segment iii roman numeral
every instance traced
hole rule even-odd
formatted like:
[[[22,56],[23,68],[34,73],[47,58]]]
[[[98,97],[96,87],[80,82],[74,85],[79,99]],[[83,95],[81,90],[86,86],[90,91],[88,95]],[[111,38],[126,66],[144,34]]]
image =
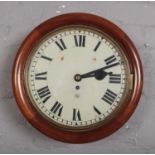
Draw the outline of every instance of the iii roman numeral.
[[[43,103],[45,103],[51,96],[50,90],[49,90],[48,86],[46,86],[44,87],[37,90],[37,91],[40,98],[43,99]]]
[[[96,113],[100,115],[101,113],[94,105],[93,108]]]
[[[95,47],[94,50],[95,53],[99,47],[101,43],[101,41],[99,41]]]
[[[107,88],[106,92],[102,98],[102,100],[103,100],[109,104],[111,105],[113,103],[117,96],[117,94],[116,94],[110,90],[108,89]]]
[[[86,36],[82,35],[77,35],[79,36],[75,35],[74,36],[75,45],[78,47],[85,47],[85,44]]]
[[[117,83],[115,84],[120,83],[121,83],[121,75],[119,74],[111,74],[109,77],[109,82],[112,83]]]
[[[50,58],[46,56],[41,55],[41,58],[46,59],[44,60],[52,61],[52,58]]]
[[[73,121],[81,121],[80,111],[77,109],[73,109]]]
[[[104,60],[107,65],[111,64],[117,60],[115,56],[113,55]]]
[[[47,72],[41,72],[43,73],[39,73],[35,74],[35,79],[38,80],[47,80]]]
[[[51,112],[56,113],[57,113],[60,118],[62,112],[63,106],[61,104],[61,102],[60,104],[57,100],[51,109]]]
[[[56,44],[62,52],[64,50],[66,49],[66,46],[63,40],[61,38],[58,43],[58,41],[55,41]]]

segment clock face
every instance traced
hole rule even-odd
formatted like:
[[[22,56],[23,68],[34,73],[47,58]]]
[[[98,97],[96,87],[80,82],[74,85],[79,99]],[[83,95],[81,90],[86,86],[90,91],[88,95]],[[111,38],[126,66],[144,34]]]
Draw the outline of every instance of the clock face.
[[[93,28],[81,26],[71,26],[62,28],[50,33],[41,40],[34,49],[27,62],[25,72],[25,82],[27,93],[33,105],[42,116],[58,127],[62,127],[65,129],[78,131],[83,129],[88,130],[102,125],[109,120],[114,117],[116,113],[120,110],[126,97],[130,90],[130,72],[128,62],[122,50],[116,42],[107,35]]]

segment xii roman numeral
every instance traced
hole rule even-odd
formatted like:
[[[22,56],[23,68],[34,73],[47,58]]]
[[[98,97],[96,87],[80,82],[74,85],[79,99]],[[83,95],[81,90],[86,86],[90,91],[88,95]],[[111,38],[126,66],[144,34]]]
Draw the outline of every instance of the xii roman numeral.
[[[50,90],[49,90],[48,86],[46,86],[44,87],[37,90],[37,91],[40,98],[44,100],[41,102],[45,103],[51,96]]]
[[[111,64],[117,60],[115,56],[113,55],[104,60],[106,64],[107,65]]]
[[[113,103],[117,96],[117,94],[116,94],[110,90],[108,89],[107,88],[106,92],[102,98],[102,100],[103,100],[109,104],[111,105]]]
[[[55,41],[56,44],[61,51],[65,50],[66,48],[66,46],[63,40],[61,38],[59,41]]]
[[[78,109],[73,109],[73,121],[81,121],[81,117],[80,112]]]
[[[117,83],[115,84],[121,83],[121,75],[119,74],[111,74],[109,77],[109,82],[112,83]]]
[[[86,36],[82,35],[77,35],[79,36],[75,35],[74,36],[75,45],[78,47],[85,47],[85,44]]]
[[[43,73],[39,73],[35,74],[35,79],[38,80],[47,80],[47,72],[41,72]]]
[[[62,112],[63,106],[61,104],[61,102],[60,104],[57,100],[51,109],[51,112],[56,113],[57,113],[60,118]]]

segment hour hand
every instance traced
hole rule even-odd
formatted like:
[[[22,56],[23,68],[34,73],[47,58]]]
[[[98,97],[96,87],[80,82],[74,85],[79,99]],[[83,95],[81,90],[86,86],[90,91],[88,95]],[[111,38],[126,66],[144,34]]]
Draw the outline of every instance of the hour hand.
[[[80,75],[82,79],[83,78],[95,77],[95,72],[91,72],[93,73],[88,73]]]
[[[105,72],[104,70],[100,69],[101,70],[97,70],[90,72],[80,75],[81,74],[76,74],[74,77],[75,81],[79,82],[80,81],[85,78],[89,78],[93,77],[97,79],[98,80],[102,80],[103,79],[108,75],[112,74],[112,72]]]
[[[90,74],[85,74],[81,75],[79,74],[75,74],[74,79],[76,82],[80,82],[83,78],[87,78],[94,77],[94,73]]]

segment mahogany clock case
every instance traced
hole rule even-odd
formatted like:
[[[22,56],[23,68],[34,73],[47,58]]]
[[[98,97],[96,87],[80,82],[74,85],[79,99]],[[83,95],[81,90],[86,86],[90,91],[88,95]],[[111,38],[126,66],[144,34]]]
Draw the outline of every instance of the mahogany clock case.
[[[69,13],[52,18],[46,21],[40,25],[35,28],[26,38],[22,44],[17,54],[14,62],[12,78],[12,82],[14,95],[17,103],[21,111],[28,121],[37,129],[46,135],[50,137],[64,142],[77,143],[84,143],[94,141],[105,137],[111,134],[117,130],[127,121],[134,111],[138,103],[142,91],[143,81],[143,74],[142,65],[137,50],[132,42],[126,34],[118,27],[109,21],[105,19],[95,15],[83,13]],[[40,115],[36,109],[33,106],[30,100],[27,95],[24,84],[24,72],[26,63],[28,58],[32,51],[32,50],[41,39],[50,32],[62,27],[71,25],[80,25],[92,27],[97,29],[105,33],[115,40],[122,49],[129,62],[130,70],[133,75],[133,85],[131,94],[127,98],[123,107],[119,113],[112,119],[107,123],[95,129],[87,131],[77,132],[68,131],[58,128],[53,125]]]

